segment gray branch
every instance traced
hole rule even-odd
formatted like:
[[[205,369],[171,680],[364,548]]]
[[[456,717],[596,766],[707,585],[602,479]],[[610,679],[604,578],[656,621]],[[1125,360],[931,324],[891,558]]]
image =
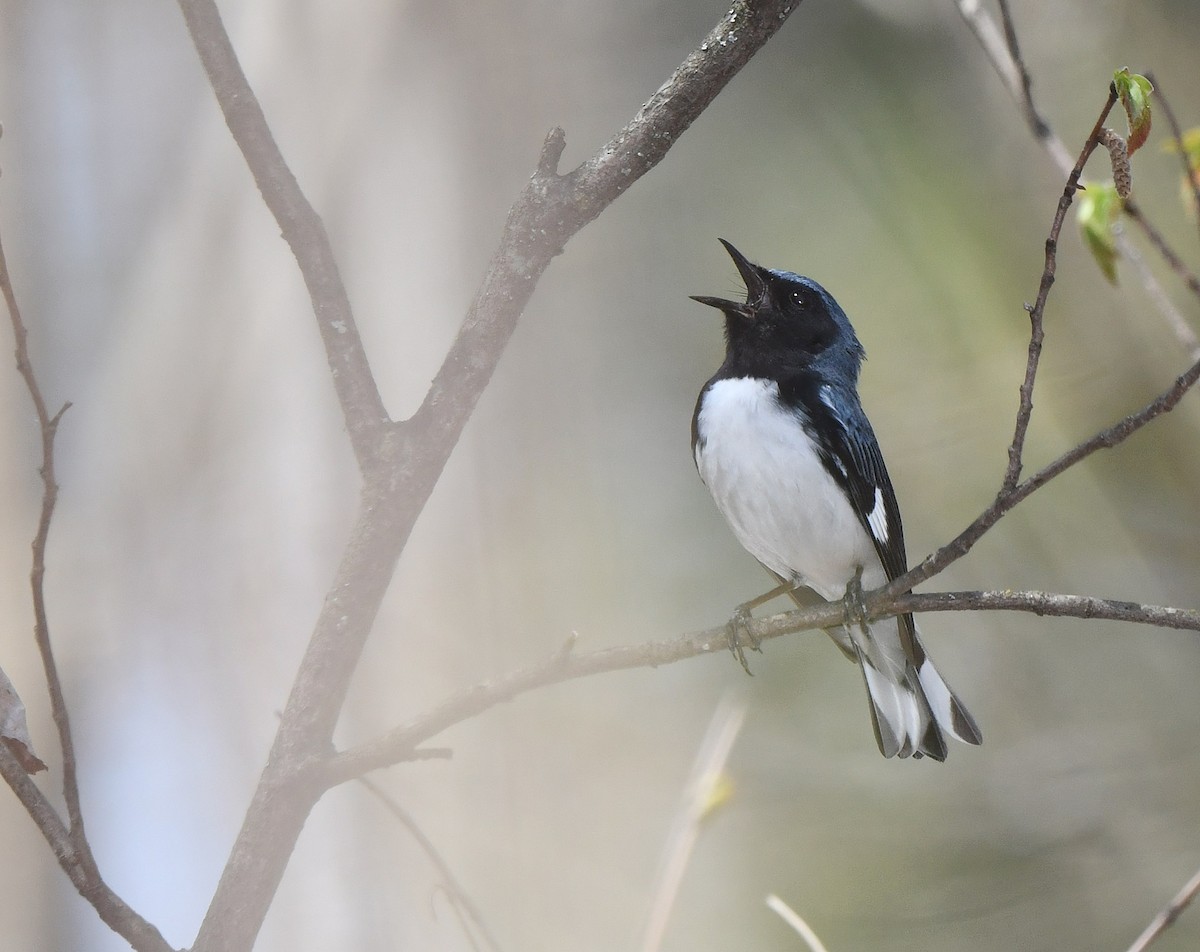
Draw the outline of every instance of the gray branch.
[[[284,162],[234,53],[213,0],[178,0],[228,126],[304,275],[364,482],[357,521],[297,675],[266,766],[194,946],[195,950],[247,950],[252,946],[309,811],[324,789],[309,768],[328,751],[350,680],[401,552],[544,270],[569,239],[662,160],[673,144],[733,77],[785,22],[799,0],[737,0],[704,40],[626,126],[593,157],[566,175],[557,171],[566,138],[557,128],[547,137],[537,168],[508,214],[501,240],[452,347],[418,411],[407,422],[391,423],[383,410],[324,228]]]

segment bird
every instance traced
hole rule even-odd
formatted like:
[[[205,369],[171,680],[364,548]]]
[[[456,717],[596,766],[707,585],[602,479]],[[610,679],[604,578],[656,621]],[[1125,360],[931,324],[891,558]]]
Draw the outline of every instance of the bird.
[[[847,622],[826,632],[863,673],[875,737],[884,757],[947,758],[947,735],[972,746],[983,743],[977,723],[932,664],[911,613],[866,622],[861,591],[876,589],[908,571],[900,509],[876,438],[856,390],[865,351],[843,309],[819,283],[800,274],[756,266],[726,240],[720,239],[746,286],[745,302],[700,295],[691,299],[724,312],[725,361],[699,392],[692,421],[692,450],[697,472],[738,540],[781,584],[763,596],[739,606],[730,623],[730,642],[745,667],[738,634],[753,607],[777,595],[788,594],[802,607],[819,599],[845,602]]]

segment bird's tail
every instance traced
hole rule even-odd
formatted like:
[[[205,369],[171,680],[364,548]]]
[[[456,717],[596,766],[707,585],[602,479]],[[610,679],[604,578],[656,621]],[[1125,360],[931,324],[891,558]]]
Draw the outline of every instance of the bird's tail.
[[[864,675],[876,739],[885,757],[927,756],[942,762],[947,754],[945,734],[972,745],[982,744],[982,734],[973,718],[936,669],[920,642],[915,625],[911,627],[912,650],[899,653],[888,648],[899,632],[907,627],[907,621],[889,620],[872,626],[871,636],[864,638],[852,637]],[[885,626],[886,634],[874,631]]]

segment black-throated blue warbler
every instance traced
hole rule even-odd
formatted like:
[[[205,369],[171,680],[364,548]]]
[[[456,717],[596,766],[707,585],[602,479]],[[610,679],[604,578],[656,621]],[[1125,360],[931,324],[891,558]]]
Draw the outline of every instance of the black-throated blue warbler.
[[[746,286],[745,303],[698,295],[694,300],[721,310],[725,318],[726,357],[718,372],[702,387],[692,422],[693,453],[698,472],[739,541],[781,584],[769,596],[786,592],[803,606],[808,588],[827,601],[861,599],[862,590],[880,587],[908,570],[899,508],[878,444],[856,390],[864,351],[844,311],[818,283],[794,273],[758,267],[722,238]],[[911,613],[869,623],[847,624],[827,632],[847,656],[861,664],[876,738],[884,756],[946,758],[946,734],[973,745],[983,741],[976,723],[927,657]],[[741,605],[731,624],[735,649],[740,618],[763,598]]]

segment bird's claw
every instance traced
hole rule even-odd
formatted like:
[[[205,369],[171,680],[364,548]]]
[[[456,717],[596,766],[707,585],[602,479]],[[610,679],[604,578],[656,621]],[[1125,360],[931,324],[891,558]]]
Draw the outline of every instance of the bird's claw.
[[[857,627],[865,635],[869,635],[867,614],[862,585],[863,568],[859,565],[853,578],[848,582],[843,600],[843,626],[848,632],[851,627]]]
[[[747,674],[752,676],[745,654],[746,647],[761,653],[760,639],[754,636],[751,630],[750,625],[752,618],[751,610],[745,604],[735,608],[731,618],[727,625],[729,647],[731,652]]]

